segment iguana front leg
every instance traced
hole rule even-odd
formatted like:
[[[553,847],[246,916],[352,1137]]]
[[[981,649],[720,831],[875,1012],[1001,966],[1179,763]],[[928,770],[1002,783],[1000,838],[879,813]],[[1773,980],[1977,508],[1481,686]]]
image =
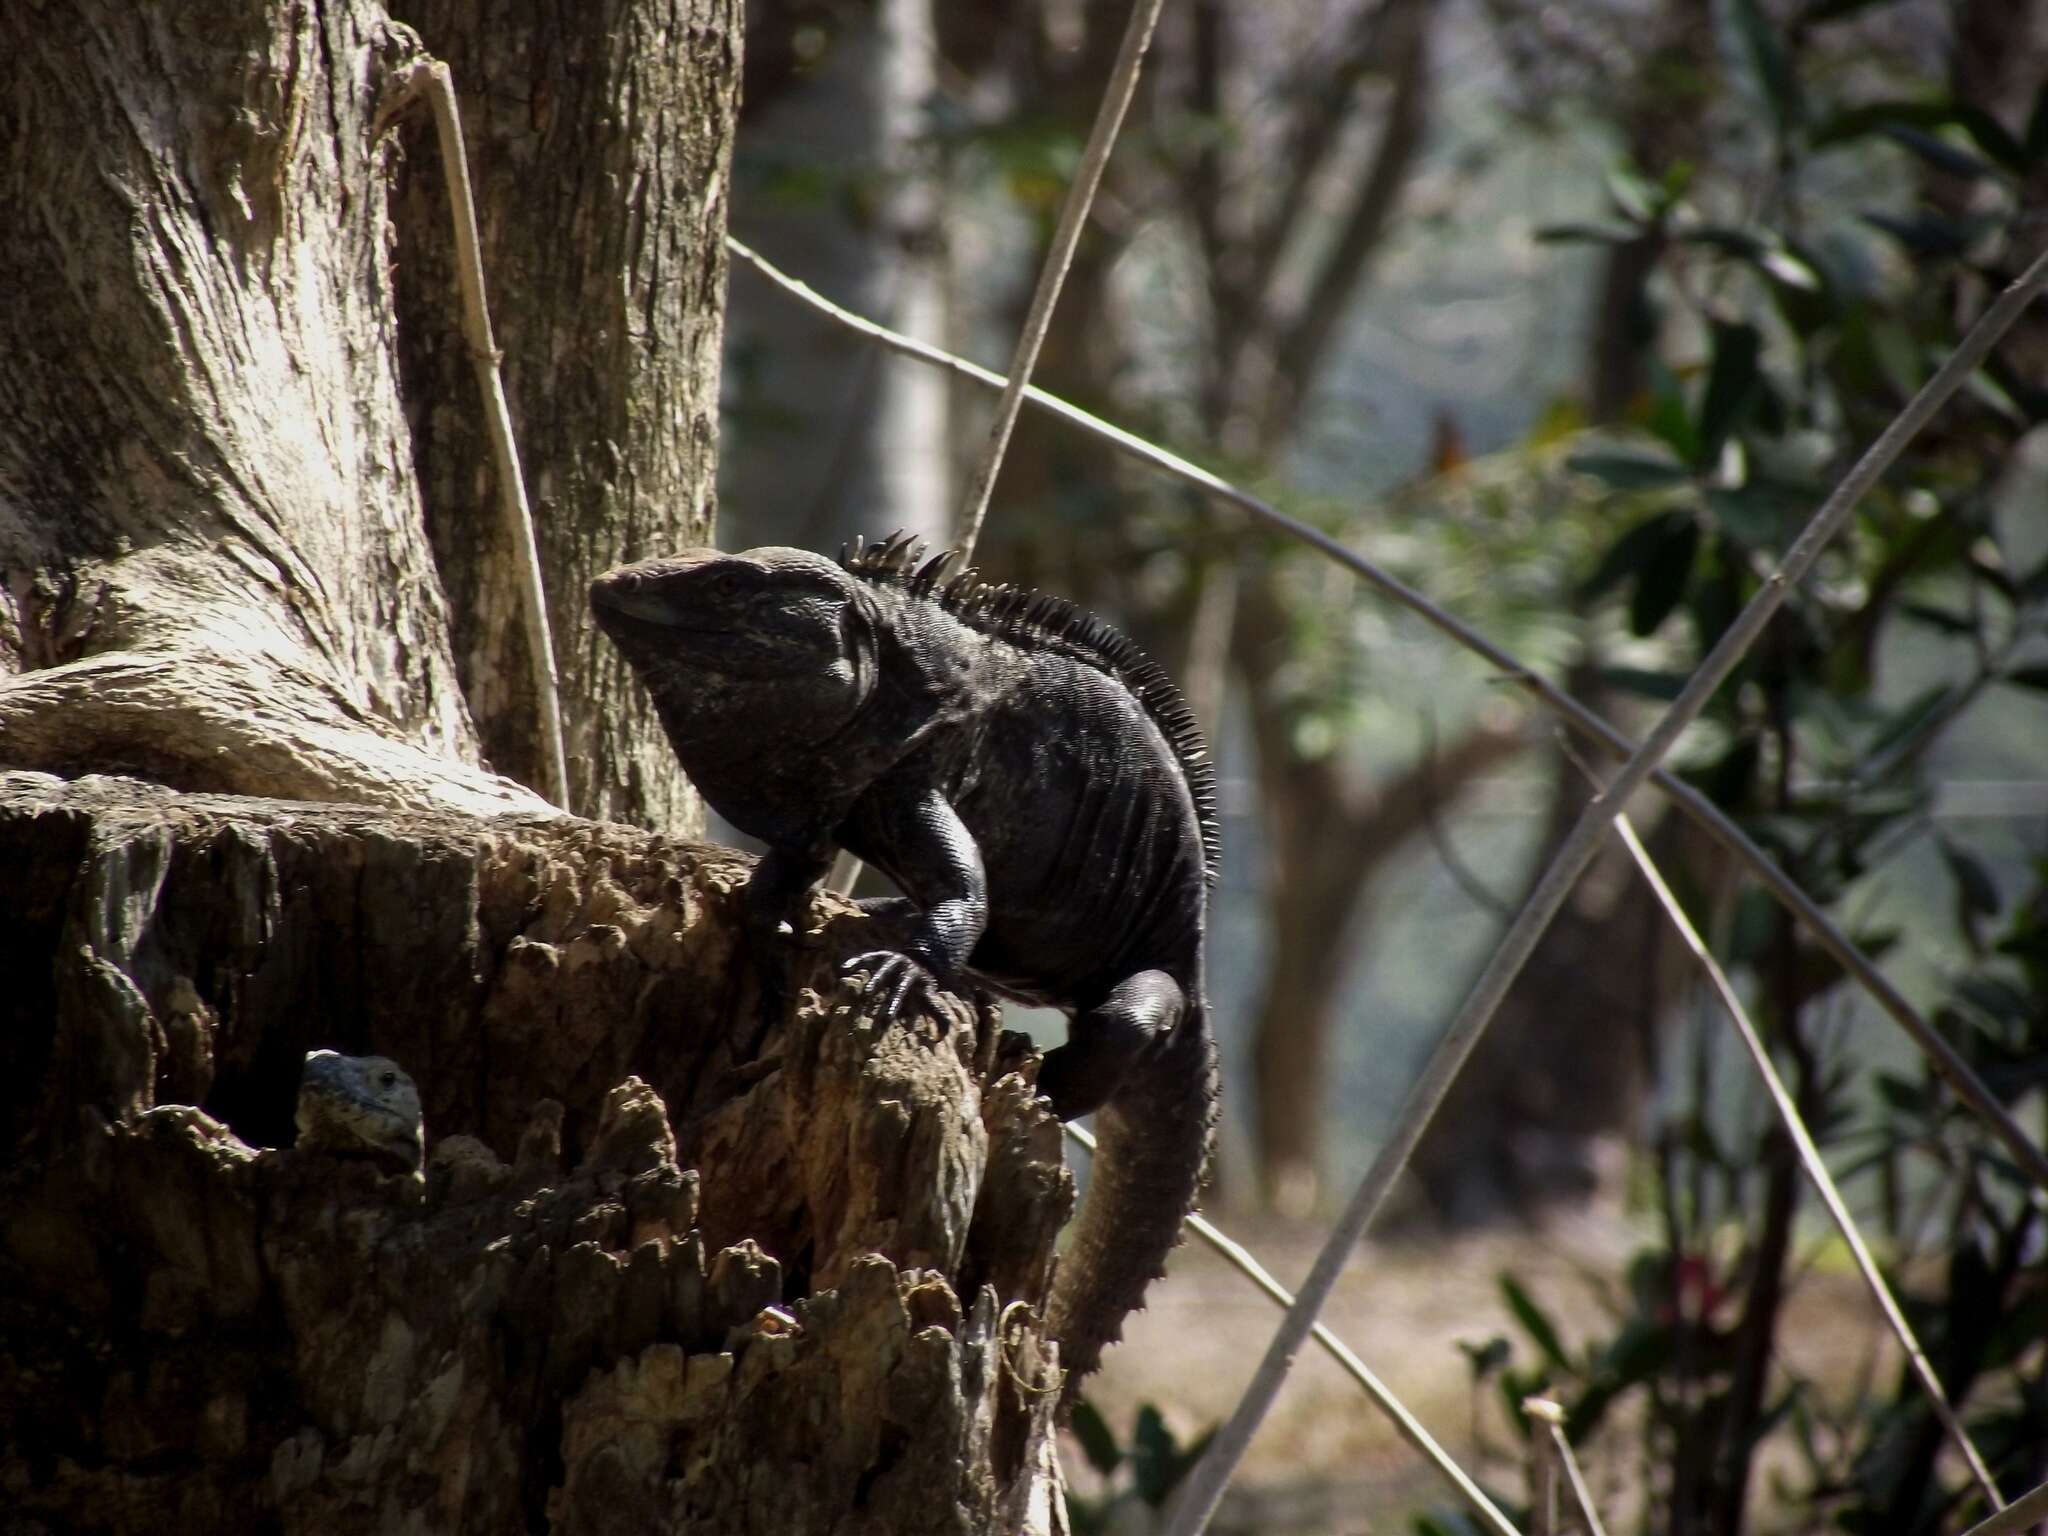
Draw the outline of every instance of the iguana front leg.
[[[887,859],[873,859],[903,888],[908,902],[885,898],[861,903],[872,915],[894,916],[908,909],[913,915],[911,937],[901,950],[876,950],[857,955],[843,964],[842,973],[868,972],[862,996],[879,999],[884,1017],[900,1012],[917,990],[956,983],[988,921],[987,885],[980,850],[968,829],[938,789],[899,793],[879,784],[864,797],[849,822],[849,846],[888,849]]]

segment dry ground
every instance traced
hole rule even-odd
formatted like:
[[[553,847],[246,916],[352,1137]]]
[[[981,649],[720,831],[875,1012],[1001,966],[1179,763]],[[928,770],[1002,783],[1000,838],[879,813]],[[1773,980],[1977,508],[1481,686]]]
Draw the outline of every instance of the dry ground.
[[[1511,1271],[1556,1321],[1569,1349],[1612,1332],[1593,1276],[1619,1283],[1641,1236],[1610,1207],[1557,1217],[1542,1226],[1367,1245],[1345,1274],[1324,1318],[1467,1470],[1510,1496],[1519,1496],[1520,1476],[1491,1386],[1476,1402],[1460,1340],[1479,1344],[1500,1333],[1516,1341],[1518,1362],[1535,1358],[1502,1299],[1497,1276]],[[1296,1367],[1256,1441],[1215,1529],[1274,1536],[1322,1536],[1406,1532],[1409,1514],[1448,1501],[1448,1491],[1333,1362],[1311,1345]],[[1247,1382],[1279,1316],[1278,1310],[1206,1245],[1190,1241],[1108,1361],[1090,1396],[1126,1444],[1138,1403],[1156,1402],[1183,1440],[1221,1420]],[[1881,1326],[1852,1274],[1810,1271],[1796,1292],[1781,1347],[1801,1374],[1839,1382],[1870,1349]],[[1299,1223],[1242,1218],[1222,1223],[1288,1285],[1305,1275],[1324,1232]],[[1612,1528],[1626,1531],[1638,1475],[1625,1437],[1588,1454],[1588,1474]],[[1068,1445],[1066,1462],[1077,1496],[1100,1491],[1078,1450]],[[1475,1443],[1475,1424],[1494,1455]]]

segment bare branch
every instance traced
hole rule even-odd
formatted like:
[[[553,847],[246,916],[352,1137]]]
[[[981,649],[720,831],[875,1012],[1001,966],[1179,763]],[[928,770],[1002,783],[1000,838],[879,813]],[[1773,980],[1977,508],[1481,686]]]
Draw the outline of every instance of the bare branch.
[[[1538,1397],[1523,1398],[1521,1406],[1525,1415],[1538,1421],[1543,1428],[1542,1449],[1538,1452],[1545,1470],[1562,1469],[1590,1536],[1607,1536],[1576,1458],[1564,1433],[1565,1413],[1556,1401]],[[1546,1514],[1554,1519],[1554,1512],[1546,1510]]]
[[[1135,0],[1119,53],[1033,295],[982,459],[972,481],[955,543],[964,564],[971,557],[1025,390],[1114,142],[1136,88],[1139,72],[1164,0]]]
[[[1298,231],[1309,204],[1309,194],[1323,174],[1349,120],[1351,101],[1380,48],[1387,17],[1397,0],[1383,0],[1356,13],[1349,38],[1333,63],[1312,81],[1296,81],[1285,93],[1289,98],[1309,97],[1297,111],[1285,156],[1286,181],[1265,218],[1253,244],[1244,289],[1248,324],[1265,310],[1279,262]]]
[[[2014,1536],[2048,1520],[2048,1483],[2035,1488],[1999,1512],[1965,1532],[1963,1536]]]
[[[1338,322],[1363,277],[1368,259],[1382,239],[1426,130],[1429,84],[1429,0],[1398,0],[1389,8],[1385,38],[1394,85],[1380,139],[1369,170],[1299,310],[1288,319],[1275,349],[1261,422],[1261,441],[1273,441],[1340,332]]]

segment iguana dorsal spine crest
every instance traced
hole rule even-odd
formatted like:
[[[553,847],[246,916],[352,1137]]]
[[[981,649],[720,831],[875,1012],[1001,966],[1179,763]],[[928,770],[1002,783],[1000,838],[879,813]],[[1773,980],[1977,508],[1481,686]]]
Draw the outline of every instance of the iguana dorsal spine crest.
[[[1207,883],[1213,890],[1220,871],[1220,836],[1213,765],[1203,733],[1176,685],[1148,655],[1120,631],[1062,597],[1019,587],[983,583],[972,566],[948,576],[960,553],[950,549],[926,559],[927,542],[901,530],[872,545],[860,536],[840,550],[840,563],[847,572],[875,585],[899,589],[911,598],[930,602],[975,631],[1033,650],[1047,644],[1121,682],[1146,710],[1180,763],[1199,823]]]

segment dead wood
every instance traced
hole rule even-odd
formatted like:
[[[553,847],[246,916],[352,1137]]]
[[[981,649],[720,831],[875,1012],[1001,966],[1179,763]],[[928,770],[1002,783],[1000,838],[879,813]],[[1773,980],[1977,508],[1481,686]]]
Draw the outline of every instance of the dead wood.
[[[133,781],[0,774],[0,1132],[0,1497],[19,1530],[957,1532],[1054,1528],[1053,1366],[1034,1329],[1057,1231],[1072,1201],[1056,1126],[1016,1074],[999,1077],[995,1014],[965,1010],[883,1026],[841,1008],[835,963],[874,942],[850,905],[821,896],[797,958],[795,1017],[764,1029],[754,975],[736,940],[744,856],[571,818],[499,818],[175,793]],[[429,1138],[424,1182],[292,1142],[299,1064],[314,1047],[392,1057],[418,1081]]]

